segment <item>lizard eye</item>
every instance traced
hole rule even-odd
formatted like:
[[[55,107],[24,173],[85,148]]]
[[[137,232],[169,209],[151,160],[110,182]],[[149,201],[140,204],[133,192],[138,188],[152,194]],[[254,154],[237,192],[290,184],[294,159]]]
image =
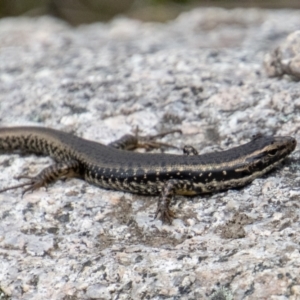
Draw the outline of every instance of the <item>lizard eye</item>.
[[[274,150],[270,150],[268,153],[269,156],[273,156],[277,154],[278,150],[279,149],[272,149]]]

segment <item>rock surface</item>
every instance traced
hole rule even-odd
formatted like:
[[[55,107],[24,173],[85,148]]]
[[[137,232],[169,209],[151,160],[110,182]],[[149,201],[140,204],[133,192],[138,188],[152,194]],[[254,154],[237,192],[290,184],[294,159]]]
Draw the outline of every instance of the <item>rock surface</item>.
[[[300,11],[286,11],[202,9],[185,13],[175,20],[166,24],[144,23],[120,18],[106,24],[96,24],[72,28],[52,18],[26,19],[4,19],[0,21],[0,126],[29,125],[53,127],[104,143],[108,143],[138,127],[143,134],[152,134],[171,129],[182,129],[183,135],[168,135],[163,141],[181,147],[186,144],[193,144],[202,153],[229,148],[246,142],[256,133],[293,136],[300,141],[300,95],[299,84],[290,78],[268,78],[263,66],[264,55],[275,49],[291,33],[300,27]],[[42,188],[21,198],[21,190],[13,190],[0,194],[0,296],[15,299],[289,299],[300,299],[300,266],[299,153],[297,149],[289,159],[273,172],[242,189],[205,196],[175,198],[171,206],[177,217],[170,226],[153,219],[157,198],[103,190],[79,180],[60,181],[47,189]],[[16,184],[13,177],[22,173],[35,174],[52,163],[50,157],[23,156],[15,155],[0,155],[0,187]]]
[[[267,73],[270,77],[280,77],[284,75],[289,75],[297,80],[300,80],[300,32],[299,30],[290,34],[284,42],[273,51],[270,53],[266,54],[265,61],[265,65]]]

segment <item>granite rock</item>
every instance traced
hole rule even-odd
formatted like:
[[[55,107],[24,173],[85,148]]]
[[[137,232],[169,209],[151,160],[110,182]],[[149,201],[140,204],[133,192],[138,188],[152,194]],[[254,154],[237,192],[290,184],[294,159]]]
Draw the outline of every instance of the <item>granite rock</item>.
[[[297,80],[300,80],[300,32],[299,30],[292,33],[288,36],[284,42],[283,42],[277,47],[272,51],[265,56],[265,66],[267,73],[270,77],[280,77],[286,74]]]
[[[300,26],[300,12],[290,10],[225,9],[211,8],[190,11],[165,24],[145,23],[120,17],[108,23],[99,23],[72,28],[56,19],[45,17],[35,19],[23,18],[9,18],[0,20],[0,126],[30,125],[51,127],[106,144],[134,130],[138,126],[142,134],[153,134],[172,129],[181,129],[183,133],[166,136],[163,140],[180,148],[189,143],[202,153],[222,150],[247,142],[256,133],[294,136],[299,142],[300,114],[300,93],[298,83],[288,78],[268,78],[263,66],[264,56],[272,51]],[[0,193],[0,296],[15,299],[259,299],[300,299],[299,205],[300,191],[299,151],[297,150],[277,169],[242,189],[191,198],[177,196],[171,204],[177,217],[171,225],[163,225],[160,220],[154,220],[157,198],[104,190],[75,179],[56,183],[47,189],[41,189],[21,196],[21,189]],[[0,188],[15,184],[14,176],[24,173],[35,174],[52,163],[50,158],[31,155],[3,154],[0,158]],[[173,153],[182,153],[174,149],[165,149]]]

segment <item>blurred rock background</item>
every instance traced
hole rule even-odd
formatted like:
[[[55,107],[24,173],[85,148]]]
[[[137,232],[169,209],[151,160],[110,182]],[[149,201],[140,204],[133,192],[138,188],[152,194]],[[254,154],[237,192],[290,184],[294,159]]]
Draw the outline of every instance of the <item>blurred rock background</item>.
[[[182,12],[201,6],[205,7],[214,6],[229,8],[238,7],[282,8],[300,8],[300,1],[294,0],[268,0],[264,1],[256,0],[245,0],[241,1],[233,0],[66,0],[62,1],[58,0],[0,0],[0,18],[12,16],[16,16],[25,15],[30,16],[51,15],[60,19],[64,20],[70,24],[75,26],[84,23],[91,23],[99,21],[107,21],[120,14],[128,17],[145,21],[154,21],[163,22],[174,18]]]

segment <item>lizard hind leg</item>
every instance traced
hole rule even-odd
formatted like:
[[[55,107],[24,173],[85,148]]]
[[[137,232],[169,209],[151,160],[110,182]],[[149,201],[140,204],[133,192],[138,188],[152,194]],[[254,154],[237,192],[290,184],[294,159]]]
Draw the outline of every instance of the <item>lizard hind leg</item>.
[[[22,193],[22,197],[26,192],[32,191],[31,192],[41,187],[46,187],[50,184],[53,183],[59,179],[62,179],[74,177],[79,177],[79,162],[72,160],[70,161],[64,162],[49,166],[44,169],[38,174],[35,176],[22,175],[15,177],[17,180],[22,179],[27,179],[27,181],[16,185],[1,189],[0,188],[0,193],[5,191],[25,187]]]

